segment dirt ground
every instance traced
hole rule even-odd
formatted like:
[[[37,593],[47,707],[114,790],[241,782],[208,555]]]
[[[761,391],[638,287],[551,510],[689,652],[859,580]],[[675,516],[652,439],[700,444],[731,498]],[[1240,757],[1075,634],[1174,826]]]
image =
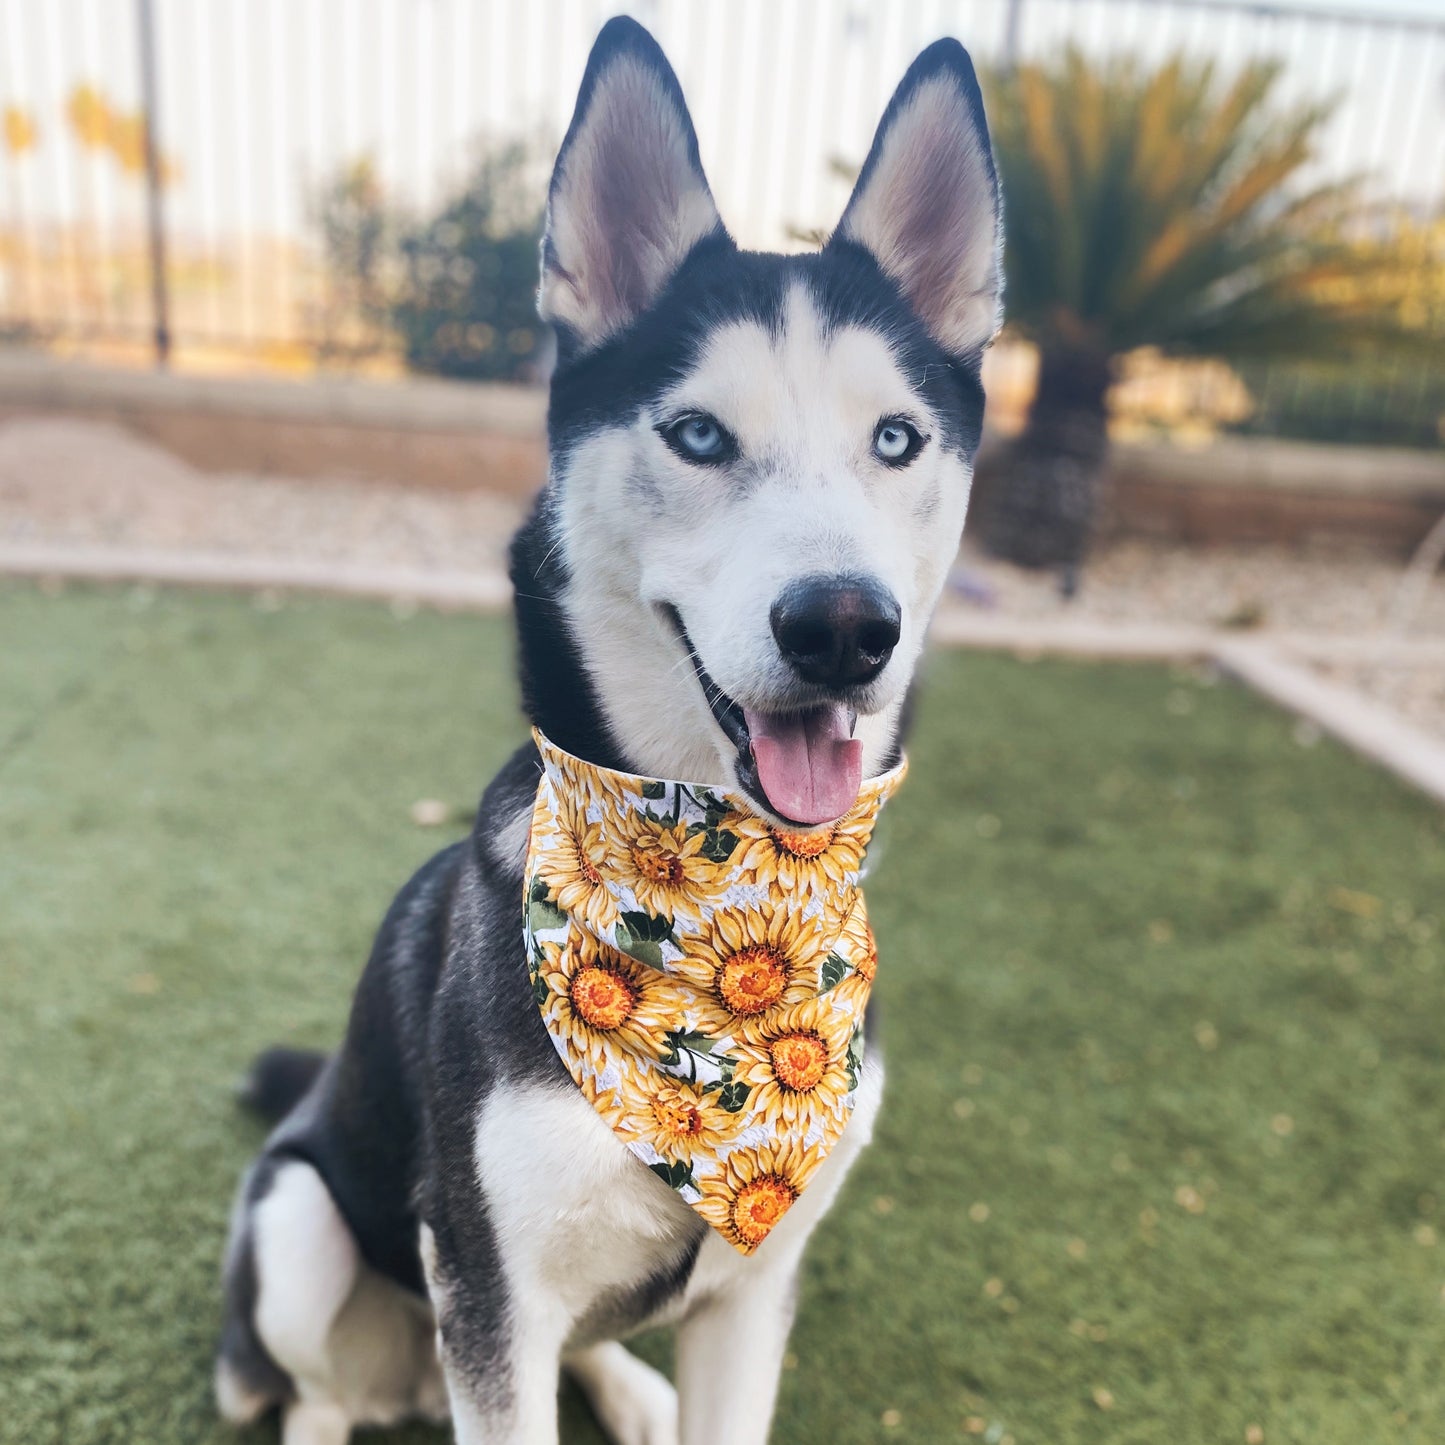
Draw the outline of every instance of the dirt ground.
[[[517,502],[482,491],[455,493],[351,480],[317,480],[237,473],[204,473],[109,422],[35,418],[0,424],[0,543],[63,543],[181,549],[459,572],[491,571],[502,565],[508,538],[522,516]],[[951,587],[952,604],[1017,617],[1153,623],[1368,636],[1386,627],[1403,571],[1399,561],[1370,554],[1317,553],[1279,548],[1196,549],[1125,541],[1102,549],[1092,558],[1079,596],[1063,603],[1053,578],[1023,572],[964,550]],[[1445,667],[1437,663],[1352,661],[1321,665],[1326,675],[1364,690],[1433,730],[1445,733]],[[1445,641],[1445,581],[1436,576],[1409,622],[1406,635]]]

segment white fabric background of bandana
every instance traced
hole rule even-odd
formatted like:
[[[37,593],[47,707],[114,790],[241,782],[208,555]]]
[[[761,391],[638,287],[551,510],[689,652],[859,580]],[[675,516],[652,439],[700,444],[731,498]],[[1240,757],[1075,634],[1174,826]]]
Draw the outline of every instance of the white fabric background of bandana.
[[[580,1089],[627,1147],[745,1254],[755,1249],[802,1190],[839,1136],[852,1110],[861,1056],[861,1026],[877,960],[857,880],[879,810],[903,779],[905,764],[865,784],[855,808],[831,829],[793,833],[769,827],[739,792],[619,774],[575,759],[534,731],[544,768],[534,809],[525,873],[524,938],[534,993],[551,1040]]]

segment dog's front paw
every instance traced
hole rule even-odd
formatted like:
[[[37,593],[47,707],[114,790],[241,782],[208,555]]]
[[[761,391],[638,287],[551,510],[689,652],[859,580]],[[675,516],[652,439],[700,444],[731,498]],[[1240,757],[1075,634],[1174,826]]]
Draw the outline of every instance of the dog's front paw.
[[[633,1355],[621,1343],[609,1342],[591,1348],[567,1359],[567,1369],[588,1398],[595,1415],[615,1445],[678,1445],[679,1435],[677,1395],[671,1383],[662,1374]]]

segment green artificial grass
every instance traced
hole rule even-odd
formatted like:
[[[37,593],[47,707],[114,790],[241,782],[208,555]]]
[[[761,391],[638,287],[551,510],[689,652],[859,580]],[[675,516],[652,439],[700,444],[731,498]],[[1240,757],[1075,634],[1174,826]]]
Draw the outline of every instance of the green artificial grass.
[[[1445,823],[1440,812],[1326,742],[1306,747],[1289,720],[1235,689],[1185,672],[950,655],[931,662],[907,785],[886,816],[869,897],[879,936],[889,1094],[876,1140],[811,1249],[773,1439],[799,1445],[869,1442],[1246,1442],[1353,1445],[1440,1440],[1445,1417],[1445,999]],[[216,1422],[208,1394],[220,1251],[231,1190],[263,1131],[232,1103],[232,1082],[263,1044],[334,1042],[376,920],[411,868],[461,828],[418,829],[408,809],[425,796],[468,810],[490,772],[520,736],[503,624],[354,604],[84,590],[53,597],[15,586],[0,594],[0,1441],[17,1445],[186,1445],[275,1439],[273,1424],[238,1436]],[[564,1441],[600,1438],[571,1393],[564,1395]],[[419,1445],[446,1437],[414,1428],[375,1439]]]

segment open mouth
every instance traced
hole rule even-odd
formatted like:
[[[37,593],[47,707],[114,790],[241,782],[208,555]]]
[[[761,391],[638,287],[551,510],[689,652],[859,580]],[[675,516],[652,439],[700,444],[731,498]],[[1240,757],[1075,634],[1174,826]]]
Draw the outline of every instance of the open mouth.
[[[839,701],[781,713],[765,713],[746,707],[725,694],[708,673],[675,607],[664,608],[688,653],[712,715],[738,752],[738,780],[783,821],[807,827],[830,823],[843,816],[856,802],[862,783],[862,742],[852,736],[858,714]]]

